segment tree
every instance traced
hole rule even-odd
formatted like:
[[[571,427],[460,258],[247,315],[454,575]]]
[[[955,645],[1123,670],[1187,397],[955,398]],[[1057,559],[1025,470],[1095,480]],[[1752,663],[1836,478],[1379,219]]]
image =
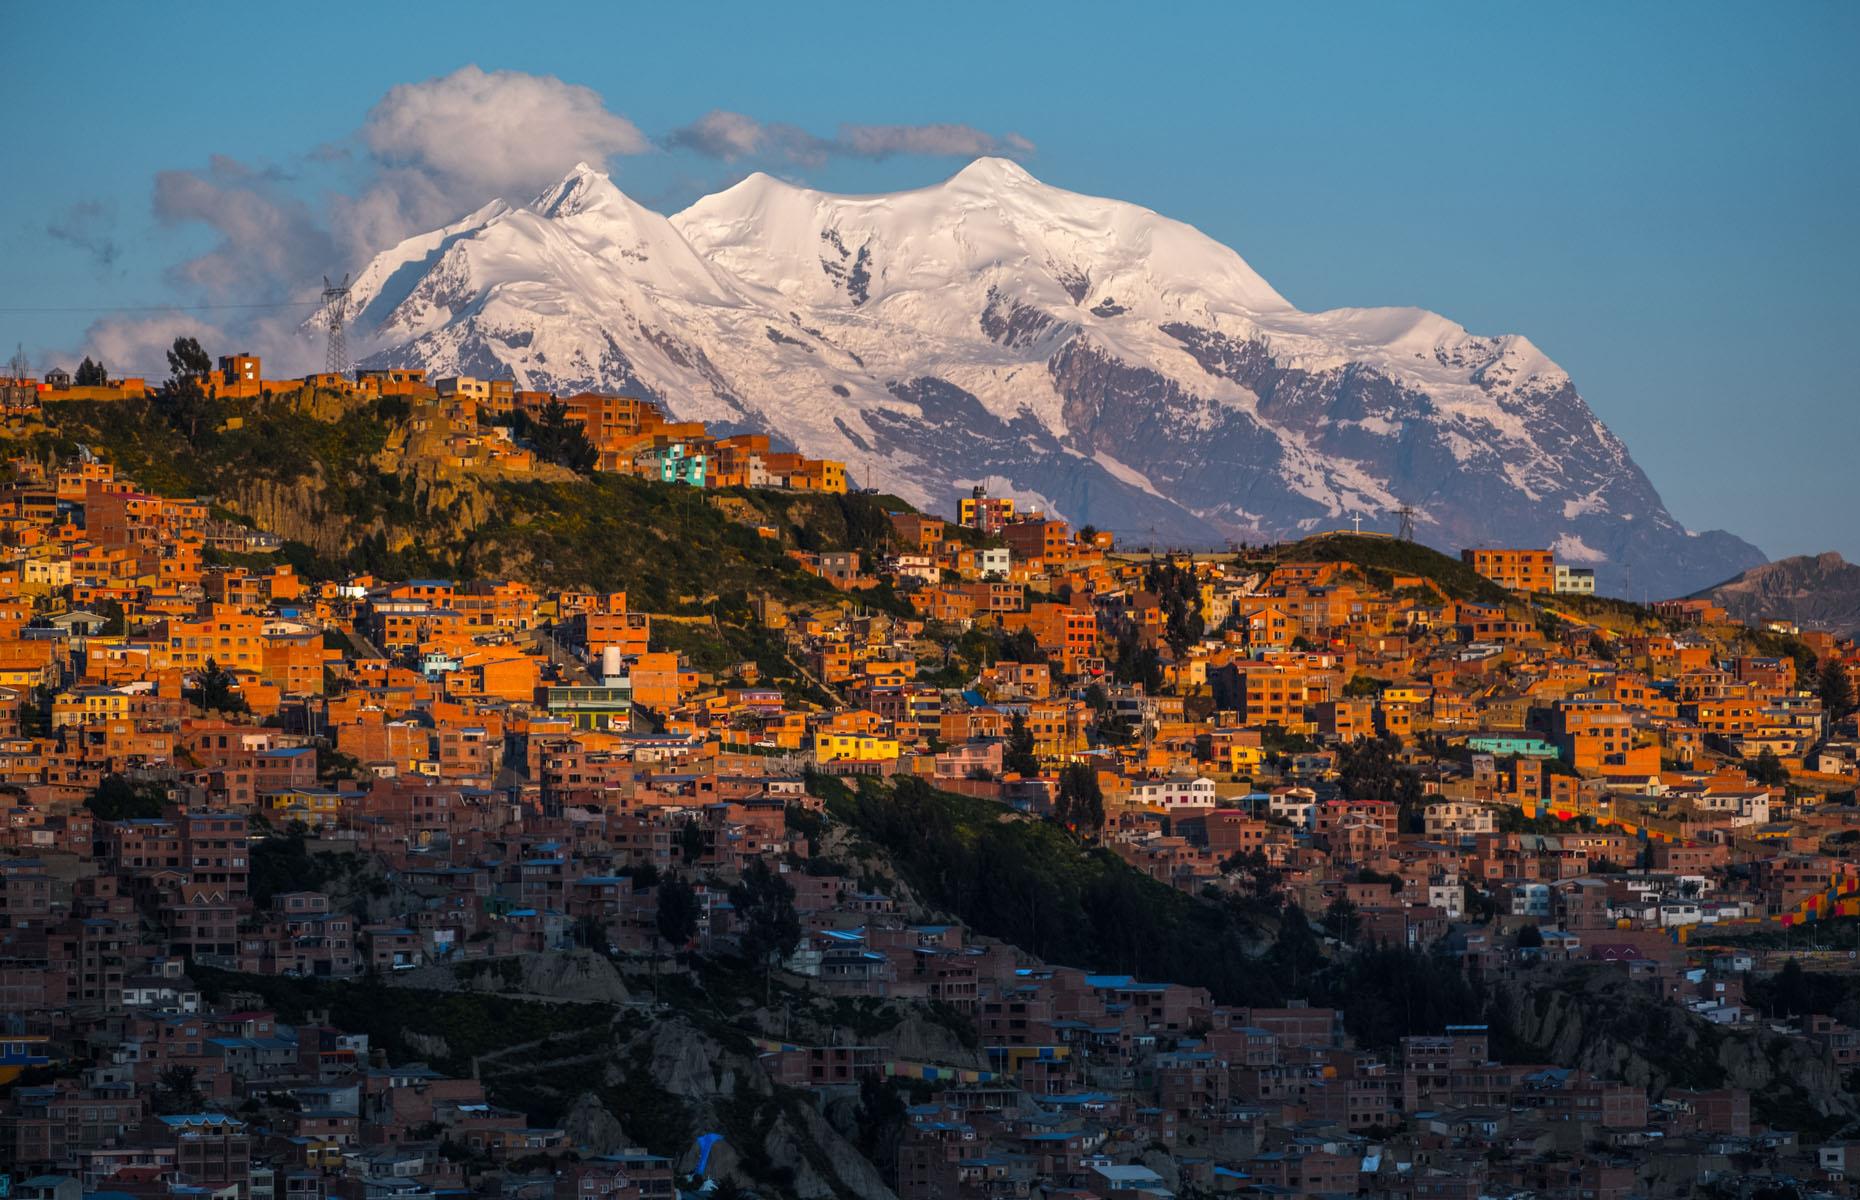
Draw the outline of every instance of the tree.
[[[1526,949],[1541,948],[1544,944],[1544,939],[1540,928],[1535,924],[1525,926],[1519,930],[1516,944],[1519,949]]]
[[[1160,655],[1154,646],[1142,644],[1135,628],[1131,626],[1118,636],[1116,643],[1116,655],[1112,664],[1112,676],[1120,683],[1141,685],[1147,694],[1153,694],[1161,688],[1163,671]]]
[[[1061,770],[1055,805],[1055,816],[1059,823],[1078,832],[1096,834],[1104,825],[1105,813],[1102,792],[1095,767],[1081,763],[1069,763]]]
[[[0,371],[0,404],[30,406],[37,404],[37,389],[31,378],[31,367],[30,360],[24,351],[23,346],[19,346]]]
[[[607,944],[605,924],[599,918],[592,915],[585,914],[576,918],[571,927],[570,934],[575,944],[599,951],[605,951]]]
[[[699,904],[696,892],[680,875],[673,873],[662,878],[658,884],[655,929],[657,937],[676,952],[682,950],[695,936],[698,930]]]
[[[74,384],[79,387],[106,387],[109,379],[103,366],[87,356],[81,362],[74,375]]]
[[[1770,748],[1765,748],[1761,752],[1750,769],[1750,774],[1756,782],[1765,786],[1780,786],[1787,783],[1788,773],[1778,756]]]
[[[1770,989],[1774,1014],[1783,1016],[1808,1015],[1813,1007],[1812,991],[1807,975],[1796,958],[1792,957],[1785,962],[1772,981]]]
[[[1418,772],[1397,762],[1396,753],[1400,744],[1396,738],[1361,738],[1343,748],[1339,762],[1339,783],[1344,796],[1353,800],[1377,800],[1395,803],[1406,808],[1419,804],[1423,795]]]
[[[1344,689],[1344,695],[1349,698],[1372,698],[1379,695],[1382,687],[1382,682],[1369,675],[1358,674],[1351,677]]]
[[[1107,710],[1099,715],[1095,729],[1099,741],[1108,746],[1119,746],[1128,745],[1136,739],[1136,732],[1130,719],[1120,713]]]
[[[687,866],[695,866],[701,859],[705,849],[705,840],[703,828],[695,816],[688,816],[679,830],[678,841],[682,859]]]
[[[533,419],[523,412],[517,413],[513,421],[514,430],[526,439],[540,457],[584,474],[592,470],[598,461],[598,452],[588,439],[583,427],[571,419],[567,405],[553,397]]]
[[[1246,895],[1259,898],[1269,896],[1276,892],[1283,879],[1284,872],[1274,867],[1263,850],[1255,849],[1247,852],[1237,852],[1221,862],[1219,867],[1223,875],[1231,877],[1237,890]]]
[[[1839,719],[1851,713],[1855,707],[1855,695],[1851,680],[1844,664],[1830,655],[1823,663],[1818,677],[1818,690],[1823,709],[1830,721]]]
[[[103,778],[94,792],[85,802],[85,806],[97,820],[107,821],[160,818],[166,797],[164,790],[153,784],[134,784],[118,773]]]
[[[882,1077],[874,1072],[861,1075],[857,1113],[857,1141],[860,1152],[879,1169],[882,1179],[892,1187],[897,1187],[898,1151],[902,1133],[908,1119],[908,1106],[899,1081]]]
[[[1026,664],[1041,664],[1050,662],[1048,655],[1039,647],[1037,640],[1031,630],[1023,628],[1010,633],[1001,634],[995,648],[995,660]]]
[[[212,370],[212,361],[194,337],[177,337],[167,355],[171,376],[162,394],[163,409],[170,424],[178,430],[185,430],[190,441],[197,438],[201,421],[207,407],[206,381]]]
[[[1267,956],[1285,977],[1292,994],[1304,995],[1302,980],[1306,980],[1323,963],[1323,954],[1306,914],[1296,903],[1288,903],[1283,910],[1273,945]]]
[[[196,1068],[177,1065],[165,1069],[159,1074],[152,1105],[159,1114],[171,1114],[197,1111],[204,1106],[205,1100],[197,1084]]]
[[[184,693],[188,700],[205,710],[227,712],[250,712],[249,704],[238,694],[235,675],[220,666],[215,659],[209,658],[197,681],[196,687]]]
[[[1357,906],[1344,896],[1338,896],[1327,908],[1323,921],[1326,931],[1343,943],[1354,942],[1359,924]]]
[[[675,957],[687,948],[697,933],[700,911],[699,901],[695,890],[674,872],[658,882],[656,900],[655,939],[670,947]],[[657,995],[658,965],[656,954],[652,966],[655,999]]]
[[[1020,774],[1024,779],[1037,776],[1040,770],[1033,736],[1023,712],[1015,712],[1012,717],[1003,762],[1003,771]]]
[[[212,360],[194,337],[177,337],[166,356],[170,371],[170,387],[200,386],[212,370]]]
[[[791,954],[801,940],[801,924],[794,905],[794,891],[790,884],[771,869],[765,859],[758,857],[751,862],[729,894],[741,927],[739,938],[744,958],[762,965],[765,976],[765,997],[775,963]]]

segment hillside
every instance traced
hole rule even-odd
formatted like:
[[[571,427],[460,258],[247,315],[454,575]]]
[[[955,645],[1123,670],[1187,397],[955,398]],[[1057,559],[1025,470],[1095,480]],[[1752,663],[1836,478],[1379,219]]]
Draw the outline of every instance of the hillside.
[[[873,549],[886,536],[885,510],[905,507],[896,498],[733,489],[698,491],[609,474],[584,477],[549,465],[528,476],[449,469],[423,444],[403,401],[350,398],[309,390],[257,400],[202,400],[194,413],[178,414],[160,400],[61,404],[46,408],[43,425],[14,434],[15,450],[44,457],[70,455],[82,443],[141,485],[161,494],[208,497],[224,517],[279,534],[285,557],[316,576],[369,572],[391,577],[514,578],[546,589],[628,590],[641,610],[706,613],[715,598],[766,593],[795,602],[832,598],[832,588],[803,570],[786,550]]]
[[[1192,546],[1297,538],[1358,513],[1373,520],[1411,505],[1421,540],[1442,547],[1497,543],[1554,546],[1565,559],[1594,566],[1608,589],[1627,579],[1658,594],[1676,594],[1763,560],[1756,548],[1725,532],[1690,533],[1560,367],[1523,335],[1476,335],[1444,316],[1409,307],[1299,311],[1233,250],[1189,226],[1133,204],[1054,188],[1007,160],[983,157],[939,185],[880,196],[844,196],[798,187],[759,172],[667,219],[625,196],[605,174],[581,164],[527,205],[496,204],[376,254],[355,283],[356,340],[370,347],[369,364],[516,380],[519,387],[623,392],[660,400],[679,418],[782,434],[807,454],[851,463],[919,506],[945,511],[976,482],[1077,523]]]
[[[1437,584],[1449,598],[1504,605],[1516,598],[1457,559],[1422,544],[1384,537],[1331,533],[1276,547],[1268,553],[1275,562],[1307,561],[1348,563],[1358,568],[1375,586],[1388,589],[1396,576],[1418,576]]]
[[[1083,845],[1053,822],[1030,819],[987,802],[938,791],[916,779],[902,778],[885,787],[866,777],[855,788],[833,778],[813,777],[809,786],[825,798],[833,829],[842,833],[846,856],[863,870],[893,881],[918,903],[1054,964],[1207,988],[1218,1003],[1275,1006],[1297,996],[1339,1008],[1350,1033],[1370,1045],[1385,1045],[1411,1033],[1479,1019],[1485,1002],[1450,959],[1386,946],[1334,959],[1322,948],[1305,912],[1235,892],[1191,896],[1147,876],[1106,848]]]
[[[1860,632],[1860,565],[1849,563],[1835,551],[1813,556],[1797,556],[1754,567],[1729,580],[1695,593],[1696,597],[1709,599],[1725,607],[1735,621],[1753,624],[1768,620],[1792,621],[1805,629],[1825,630],[1844,635]]]

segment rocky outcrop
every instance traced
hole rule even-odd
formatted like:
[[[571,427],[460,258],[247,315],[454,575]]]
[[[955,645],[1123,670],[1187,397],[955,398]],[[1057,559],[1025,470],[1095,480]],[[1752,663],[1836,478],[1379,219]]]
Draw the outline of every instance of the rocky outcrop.
[[[1860,565],[1849,563],[1838,553],[1828,552],[1818,555],[1787,558],[1753,568],[1736,577],[1695,594],[1722,605],[1735,620],[1749,624],[1778,619],[1793,622],[1805,628],[1826,630],[1845,635],[1860,632]]]
[[[894,1026],[863,1040],[868,1044],[886,1049],[893,1058],[906,1061],[931,1063],[971,1069],[986,1069],[990,1064],[979,1046],[964,1044],[964,1038],[949,1024],[939,1022],[914,1011],[908,1013]]]
[[[1670,1088],[1742,1088],[1751,1094],[1754,1113],[1783,1127],[1796,1128],[1804,1121],[1860,1118],[1860,1105],[1829,1061],[1802,1039],[1780,1036],[1761,1026],[1719,1026],[1652,995],[1615,970],[1585,966],[1560,969],[1543,968],[1502,984],[1494,991],[1495,1026],[1514,1042],[1513,1051],[1649,1089],[1656,1100]]]
[[[588,950],[577,950],[503,957],[456,964],[438,964],[395,973],[388,980],[393,985],[429,990],[488,993],[558,1002],[624,1004],[631,996],[619,973],[606,958]]]
[[[889,1200],[894,1196],[872,1165],[824,1118],[813,1097],[776,1089],[754,1053],[747,1046],[731,1046],[687,1020],[676,1018],[657,1023],[639,1035],[614,1059],[609,1071],[610,1083],[625,1088],[640,1074],[685,1110],[694,1133],[719,1132],[725,1138],[711,1153],[709,1175],[715,1179],[813,1200],[842,1196]],[[683,1151],[678,1164],[681,1171],[695,1170],[698,1154],[695,1144]]]
[[[593,1093],[584,1092],[575,1100],[562,1120],[562,1128],[575,1145],[585,1147],[597,1154],[615,1153],[633,1145],[620,1123],[601,1103]]]

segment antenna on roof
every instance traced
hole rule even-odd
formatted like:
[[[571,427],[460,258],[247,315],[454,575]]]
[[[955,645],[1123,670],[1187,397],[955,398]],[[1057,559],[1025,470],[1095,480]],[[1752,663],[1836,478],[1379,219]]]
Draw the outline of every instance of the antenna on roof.
[[[327,338],[325,371],[332,374],[346,374],[349,366],[346,351],[345,330],[346,312],[350,293],[349,276],[346,272],[340,284],[332,284],[325,274],[322,294],[327,328]]]

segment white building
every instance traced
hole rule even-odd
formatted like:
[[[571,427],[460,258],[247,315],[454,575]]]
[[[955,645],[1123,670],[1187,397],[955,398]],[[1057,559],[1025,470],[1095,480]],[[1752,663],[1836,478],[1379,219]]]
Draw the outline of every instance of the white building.
[[[441,378],[434,381],[435,392],[442,397],[462,396],[475,401],[482,402],[488,401],[490,396],[490,386],[487,381],[467,376]]]
[[[1203,777],[1191,779],[1174,778],[1137,784],[1131,788],[1131,803],[1144,807],[1159,808],[1167,812],[1185,809],[1213,809],[1217,804],[1214,781]]]
[[[1459,801],[1443,801],[1427,805],[1424,811],[1425,833],[1430,838],[1461,838],[1494,833],[1496,827],[1494,810],[1489,806],[1479,803]]]
[[[1551,887],[1547,882],[1519,882],[1513,888],[1511,909],[1512,915],[1547,918],[1551,915]]]
[[[1557,562],[1554,567],[1554,591],[1558,594],[1591,595],[1595,594],[1595,571],[1590,568],[1576,567]]]
[[[1288,822],[1298,828],[1308,829],[1312,827],[1316,804],[1314,795],[1309,790],[1295,789],[1290,792],[1273,794],[1268,803],[1268,816]]]

